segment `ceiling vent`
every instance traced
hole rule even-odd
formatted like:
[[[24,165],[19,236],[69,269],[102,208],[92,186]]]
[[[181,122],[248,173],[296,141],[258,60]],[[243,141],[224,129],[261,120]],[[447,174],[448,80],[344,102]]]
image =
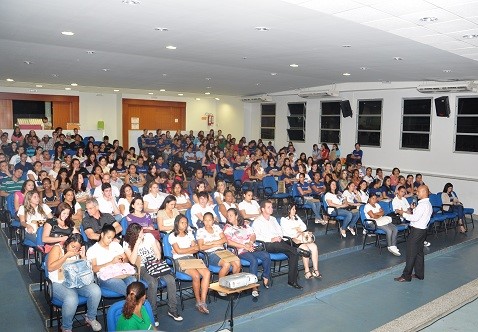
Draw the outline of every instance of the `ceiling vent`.
[[[246,103],[250,103],[267,102],[271,102],[272,100],[273,99],[269,96],[265,94],[263,95],[250,96],[242,97],[242,101]]]
[[[472,82],[451,82],[449,83],[442,83],[426,85],[421,85],[417,87],[417,90],[422,93],[431,93],[454,92],[463,92],[476,91],[477,85]]]
[[[302,98],[320,98],[335,97],[339,97],[339,92],[335,90],[324,90],[320,91],[302,91],[298,93],[298,96]]]

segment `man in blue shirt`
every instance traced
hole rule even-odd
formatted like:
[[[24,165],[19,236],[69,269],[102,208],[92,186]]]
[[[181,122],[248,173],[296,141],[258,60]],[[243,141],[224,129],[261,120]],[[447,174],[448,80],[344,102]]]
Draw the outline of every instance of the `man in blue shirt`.
[[[355,145],[355,150],[353,150],[350,156],[351,160],[352,158],[352,163],[356,164],[357,163],[362,161],[363,153],[363,152],[360,147],[360,145],[361,144],[357,143]]]

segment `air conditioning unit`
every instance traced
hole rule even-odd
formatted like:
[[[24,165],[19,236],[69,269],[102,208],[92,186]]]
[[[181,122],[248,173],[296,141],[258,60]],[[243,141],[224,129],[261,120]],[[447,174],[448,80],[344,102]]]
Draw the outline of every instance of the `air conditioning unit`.
[[[264,94],[264,95],[249,96],[243,97],[242,96],[242,101],[248,103],[267,102],[271,102],[272,100],[273,99],[269,96]]]
[[[320,98],[335,97],[339,97],[339,92],[335,90],[325,90],[321,91],[302,91],[298,93],[298,96],[302,98]]]
[[[448,83],[442,83],[426,85],[421,85],[417,87],[417,90],[422,93],[427,93],[458,92],[465,92],[472,91],[476,92],[477,85],[472,82],[452,82]]]

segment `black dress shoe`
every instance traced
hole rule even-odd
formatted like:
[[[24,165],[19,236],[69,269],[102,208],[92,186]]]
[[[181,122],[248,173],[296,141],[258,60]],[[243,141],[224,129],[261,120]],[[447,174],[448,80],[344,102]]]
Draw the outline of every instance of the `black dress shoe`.
[[[402,282],[409,282],[412,280],[408,280],[401,276],[399,277],[394,278],[395,281]]]
[[[419,280],[423,280],[424,278],[423,277],[421,278],[416,275],[417,274],[412,274],[411,277],[414,278],[418,279]]]
[[[304,288],[295,282],[288,282],[288,285],[296,289],[302,289]]]

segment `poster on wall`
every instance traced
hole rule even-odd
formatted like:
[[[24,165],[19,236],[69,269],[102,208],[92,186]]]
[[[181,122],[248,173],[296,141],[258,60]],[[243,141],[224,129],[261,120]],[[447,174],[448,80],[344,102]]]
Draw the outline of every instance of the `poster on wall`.
[[[131,117],[131,129],[134,130],[138,130],[139,128],[139,118],[137,117]]]

